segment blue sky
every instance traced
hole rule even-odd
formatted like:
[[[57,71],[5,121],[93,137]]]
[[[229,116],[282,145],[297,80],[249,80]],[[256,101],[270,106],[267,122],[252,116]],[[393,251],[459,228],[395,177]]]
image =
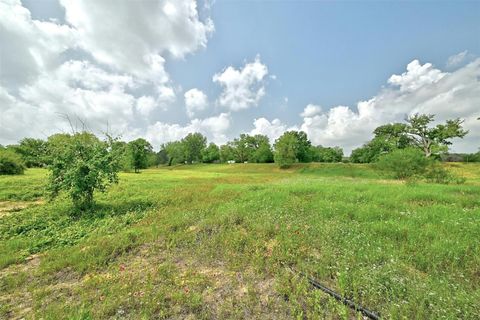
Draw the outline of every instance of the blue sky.
[[[355,105],[357,101],[367,99],[375,95],[391,75],[402,73],[409,62],[416,59],[444,68],[448,57],[466,50],[474,54],[480,53],[480,2],[429,2],[415,3],[359,2],[281,1],[216,1],[211,13],[216,29],[206,49],[188,57],[185,61],[174,61],[171,65],[171,76],[187,87],[202,86],[208,92],[215,93],[218,88],[211,82],[211,75],[228,65],[241,65],[245,59],[250,60],[259,54],[271,73],[277,76],[278,81],[271,81],[268,86],[268,94],[257,109],[252,110],[252,115],[261,116],[271,114],[287,122],[293,121],[308,103],[320,104],[326,108],[338,105]],[[284,97],[288,97],[288,108],[282,108]]]
[[[272,141],[285,129],[305,130],[315,144],[343,146],[348,151],[368,140],[375,126],[388,122],[397,121],[414,112],[435,112],[439,121],[452,117],[463,117],[471,135],[455,144],[457,151],[474,151],[480,146],[479,125],[475,120],[479,115],[480,43],[480,2],[441,1],[403,2],[240,1],[196,2],[192,0],[167,1],[104,1],[100,4],[92,0],[73,1],[69,0],[0,0],[4,14],[0,16],[0,40],[3,48],[0,75],[6,119],[21,118],[15,126],[6,120],[0,133],[0,143],[11,143],[28,135],[43,137],[65,127],[57,113],[63,113],[86,121],[94,131],[101,131],[106,122],[126,139],[145,136],[156,146],[192,131],[201,131],[211,140],[221,144],[242,132],[267,134]],[[11,77],[12,62],[19,65],[17,70],[30,70],[25,77]],[[35,119],[26,117],[28,107],[36,111]],[[3,44],[15,38],[11,51]],[[28,54],[18,56],[20,48],[27,48]],[[187,92],[193,89],[191,99],[187,101]],[[213,81],[215,75],[222,80]]]

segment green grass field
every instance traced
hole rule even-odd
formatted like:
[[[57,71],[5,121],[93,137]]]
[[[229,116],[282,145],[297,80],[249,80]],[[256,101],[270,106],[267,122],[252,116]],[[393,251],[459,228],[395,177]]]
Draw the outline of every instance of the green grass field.
[[[0,176],[0,319],[18,318],[37,319],[231,319],[359,319],[363,318],[317,289],[313,291],[304,278],[293,275],[284,266],[289,265],[313,276],[322,283],[378,313],[385,319],[480,319],[480,164],[451,164],[448,169],[468,179],[461,185],[447,185],[401,182],[382,176],[368,166],[344,164],[306,164],[282,171],[272,164],[236,164],[232,165],[200,165],[144,170],[141,174],[125,173],[120,175],[120,183],[112,187],[107,194],[96,194],[97,204],[94,211],[80,217],[71,215],[71,204],[64,197],[49,203],[45,196],[44,187],[47,170],[29,169],[24,176]]]

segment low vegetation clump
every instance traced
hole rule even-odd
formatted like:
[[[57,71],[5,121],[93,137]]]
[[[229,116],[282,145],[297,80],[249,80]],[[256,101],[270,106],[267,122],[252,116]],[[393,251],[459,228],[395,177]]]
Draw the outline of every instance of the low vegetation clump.
[[[118,178],[117,173],[119,169],[117,158],[118,155],[112,150],[112,140],[101,141],[93,134],[86,132],[82,132],[71,135],[65,135],[56,143],[51,145],[50,163],[49,168],[51,173],[48,187],[51,197],[57,197],[62,191],[69,195],[76,210],[85,210],[90,208],[93,204],[95,191],[105,191],[110,184],[118,182]]]
[[[427,168],[432,163],[429,159],[425,157],[423,153],[417,149],[411,148],[407,148],[405,149],[399,149],[387,154],[382,155],[376,163],[376,168],[393,174],[394,178],[400,179],[404,179],[423,176],[427,172]]]
[[[12,150],[8,150],[0,149],[0,175],[12,175],[23,174],[25,169],[25,165],[21,157]]]
[[[444,168],[439,161],[432,159],[426,158],[422,152],[417,149],[411,148],[404,149],[398,149],[390,153],[380,156],[374,167],[379,170],[391,174],[394,178],[403,180],[412,179],[424,179],[429,182],[434,183],[441,183],[445,184],[452,183],[457,183],[457,184],[465,182],[465,179],[458,177]]]

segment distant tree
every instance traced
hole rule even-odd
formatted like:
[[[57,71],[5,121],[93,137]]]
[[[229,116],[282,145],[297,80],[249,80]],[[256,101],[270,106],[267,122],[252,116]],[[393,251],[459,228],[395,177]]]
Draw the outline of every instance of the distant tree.
[[[274,158],[271,146],[268,137],[264,135],[256,135],[252,137],[252,144],[253,152],[250,157],[249,161],[257,163],[266,163],[273,162]]]
[[[308,139],[306,133],[302,131],[286,131],[281,137],[277,139],[274,145],[274,151],[275,149],[274,158],[275,162],[284,168],[289,166],[295,162],[307,162],[311,161],[311,143]]]
[[[439,124],[434,127],[429,127],[430,123],[434,121],[434,115],[428,114],[415,114],[406,119],[407,125],[406,130],[413,142],[413,145],[422,150],[426,157],[429,157],[433,154],[437,154],[440,152],[444,152],[448,150],[448,145],[451,145],[451,138],[462,138],[469,132],[462,129],[463,120],[457,119],[446,120],[445,124]]]
[[[181,140],[184,147],[185,156],[185,160],[189,163],[200,162],[202,158],[202,153],[206,146],[206,141],[207,141],[206,137],[199,133],[190,133]]]
[[[402,123],[391,123],[393,124],[388,124],[377,127],[374,131],[374,140],[380,141],[386,150],[391,151],[397,149],[401,149],[412,146],[412,138],[408,135],[407,130],[407,125]]]
[[[380,156],[388,153],[396,149],[394,148],[388,143],[384,140],[375,138],[363,145],[363,146],[353,150],[350,157],[351,161],[355,163],[369,163],[377,161]]]
[[[160,163],[160,160],[157,153],[152,150],[152,151],[147,154],[147,167],[158,167]]]
[[[148,160],[149,154],[153,153],[153,148],[149,142],[142,138],[137,139],[132,141],[128,143],[128,150],[132,167],[136,173],[140,172],[140,169],[144,169],[148,167]]]
[[[235,160],[238,162],[244,162],[249,160],[252,156],[254,151],[253,147],[254,139],[250,135],[246,134],[241,134],[239,138],[234,139],[233,141],[229,143],[232,148],[233,152],[235,156]]]
[[[168,163],[168,154],[165,148],[165,145],[162,145],[160,149],[161,150],[157,152],[157,155],[159,164],[164,164]]]
[[[45,165],[45,160],[47,153],[47,142],[43,140],[39,139],[29,138],[25,138],[20,141],[19,145],[15,149],[15,151],[20,154],[27,167],[41,167]]]
[[[118,140],[114,140],[116,141],[112,141],[112,151],[115,156],[120,169],[121,170],[127,172],[133,169],[132,153],[131,152],[129,146],[126,142]]]
[[[368,145],[363,145],[363,146],[352,150],[350,157],[350,161],[353,163],[368,163],[372,162],[373,158],[371,155],[371,151],[368,147]]]
[[[210,143],[207,148],[204,149],[202,156],[202,161],[206,163],[211,163],[220,159],[220,150],[218,146],[214,143]]]
[[[235,160],[235,154],[234,149],[231,144],[226,144],[221,146],[220,147],[220,152],[219,150],[220,156],[220,160],[221,162],[225,162],[233,160]]]
[[[275,141],[274,148],[275,151],[274,156],[274,161],[282,168],[287,168],[297,161],[298,161],[298,148],[299,143],[296,134],[292,131],[286,132],[280,137]]]
[[[19,154],[12,150],[7,149],[2,147],[0,150],[0,175],[10,175],[23,174],[25,169],[25,165],[23,160]]]
[[[402,149],[413,145],[413,142],[407,132],[407,125],[400,123],[395,123],[391,124],[388,124],[377,127],[374,131],[374,138],[359,148],[353,150],[350,157],[350,161],[357,163],[369,163],[377,161],[380,156],[398,149]]]
[[[311,150],[311,155],[312,161],[321,162],[341,162],[343,157],[343,151],[341,148],[337,147],[325,147],[319,146],[313,147],[312,145]]]
[[[116,155],[112,151],[112,146],[113,140],[109,138],[105,141],[101,141],[93,134],[86,132],[82,132],[71,135],[64,135],[52,137],[49,142],[53,142],[63,141],[62,151],[51,158],[51,163],[48,168],[51,172],[48,187],[51,197],[56,197],[62,191],[67,193],[70,197],[76,209],[83,210],[90,208],[94,201],[94,191],[105,191],[110,184],[118,182],[118,177],[117,175],[119,168]],[[55,148],[60,147],[55,144]]]
[[[174,164],[183,163],[184,163],[185,159],[184,144],[180,141],[175,141],[173,142],[168,142],[164,147],[166,152],[168,156],[168,165],[170,166]]]
[[[480,162],[480,152],[476,152],[478,153],[466,154],[464,157],[464,162]]]

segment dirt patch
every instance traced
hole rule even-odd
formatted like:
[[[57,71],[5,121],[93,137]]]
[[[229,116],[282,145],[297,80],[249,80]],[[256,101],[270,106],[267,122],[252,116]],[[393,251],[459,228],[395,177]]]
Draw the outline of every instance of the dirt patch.
[[[253,270],[247,270],[237,271],[229,270],[227,266],[221,263],[217,263],[213,265],[204,264],[200,264],[196,261],[177,260],[176,265],[181,274],[187,274],[193,272],[202,276],[209,280],[210,286],[202,292],[202,297],[211,319],[239,318],[246,319],[289,319],[293,316],[288,312],[289,308],[281,296],[275,291],[275,280],[270,277],[260,275]]]
[[[0,218],[4,216],[6,216],[14,212],[17,212],[29,207],[43,204],[45,201],[41,199],[33,201],[0,201]]]
[[[1,311],[6,314],[0,314],[0,317],[5,316],[9,319],[23,319],[27,315],[31,313],[33,305],[33,299],[31,294],[22,283],[29,283],[35,279],[33,275],[40,263],[41,255],[35,254],[26,258],[24,263],[12,265],[0,271],[0,283],[2,286],[1,290],[5,289],[9,292],[3,292],[0,296],[0,304],[5,308]],[[22,279],[14,288],[9,290],[6,288],[11,287],[12,286],[7,284],[15,278]]]

